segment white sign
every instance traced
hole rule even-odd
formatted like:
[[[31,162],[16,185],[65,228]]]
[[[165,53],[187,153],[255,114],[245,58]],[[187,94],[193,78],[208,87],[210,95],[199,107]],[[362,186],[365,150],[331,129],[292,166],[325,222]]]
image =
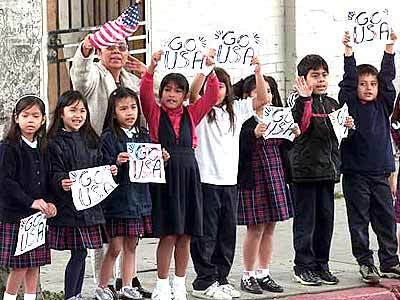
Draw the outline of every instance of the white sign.
[[[348,128],[344,125],[348,116],[349,116],[347,103],[346,105],[345,103],[342,108],[329,114],[329,117],[334,130],[336,136],[340,145],[342,139],[347,137],[348,135]]]
[[[129,174],[131,182],[141,182],[146,183],[150,182],[159,183],[166,183],[165,178],[164,161],[163,163],[161,144],[145,143],[127,143],[127,151],[130,155],[129,164]]]
[[[351,44],[356,45],[361,44],[365,44],[374,41],[382,41],[386,42],[390,40],[391,24],[389,20],[389,9],[355,9],[347,12],[347,26],[350,33],[352,37],[351,40]]]
[[[77,210],[82,210],[90,208],[98,204],[103,200],[118,186],[115,182],[110,171],[110,166],[103,166],[73,171],[69,172],[69,177],[73,182],[71,189],[74,204]]]
[[[287,140],[293,141],[295,137],[292,131],[295,122],[292,115],[291,108],[287,108],[270,106],[265,106],[264,111],[263,122],[269,126],[263,136],[265,139],[278,138],[289,139]]]
[[[26,218],[20,220],[20,224],[18,234],[18,239],[17,246],[15,251],[14,256],[17,256],[32,250],[44,244],[45,244],[46,226],[46,217],[42,212],[38,212]]]

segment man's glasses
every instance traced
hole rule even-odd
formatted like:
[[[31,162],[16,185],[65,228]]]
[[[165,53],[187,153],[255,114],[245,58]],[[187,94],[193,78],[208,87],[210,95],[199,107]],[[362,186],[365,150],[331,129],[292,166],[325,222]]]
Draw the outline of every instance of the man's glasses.
[[[125,43],[121,43],[119,44],[115,44],[111,46],[109,46],[108,45],[107,50],[112,51],[116,50],[117,48],[120,52],[124,52],[128,50],[128,45]]]

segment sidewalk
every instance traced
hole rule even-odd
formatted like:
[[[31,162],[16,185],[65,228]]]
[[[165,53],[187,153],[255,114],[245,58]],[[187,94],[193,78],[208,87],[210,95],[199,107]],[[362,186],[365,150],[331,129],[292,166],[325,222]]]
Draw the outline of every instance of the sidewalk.
[[[293,275],[292,271],[293,261],[292,232],[292,222],[290,221],[278,224],[276,228],[273,261],[270,268],[274,279],[280,284],[284,286],[284,293],[278,294],[266,292],[262,295],[255,295],[243,293],[241,299],[274,299],[279,298],[295,300],[322,299],[397,299],[390,290],[396,290],[397,281],[400,286],[400,281],[384,280],[381,286],[375,287],[368,287],[359,279],[358,266],[351,254],[351,248],[344,199],[336,199],[335,224],[331,255],[331,271],[339,278],[340,284],[333,286],[324,285],[317,287],[305,287],[293,281]],[[143,285],[151,289],[154,287],[156,275],[155,251],[157,243],[156,239],[146,239],[141,241],[138,250],[138,263],[139,277]],[[52,251],[53,264],[44,268],[41,272],[42,285],[43,289],[55,292],[62,291],[65,265],[69,257],[69,252]],[[242,251],[241,247],[245,232],[245,226],[239,226],[238,231],[236,254],[230,278],[232,284],[239,288],[242,269]],[[88,258],[83,294],[86,299],[92,298],[95,285],[92,278],[92,269]],[[188,272],[187,286],[189,293],[188,299],[195,299],[190,296],[191,284],[195,276],[193,266],[190,261]],[[375,253],[377,248],[375,238],[372,233],[371,245]],[[337,291],[331,294],[327,292]]]

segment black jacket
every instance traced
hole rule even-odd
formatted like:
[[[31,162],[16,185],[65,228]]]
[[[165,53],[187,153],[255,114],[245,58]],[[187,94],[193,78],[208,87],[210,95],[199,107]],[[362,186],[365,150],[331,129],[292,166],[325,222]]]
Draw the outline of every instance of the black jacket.
[[[131,183],[129,176],[129,163],[125,163],[118,167],[117,181],[119,185],[101,204],[106,218],[140,218],[151,215],[152,204],[149,189],[149,184],[145,183]],[[103,156],[103,165],[115,165],[118,154],[127,151],[127,143],[131,143],[135,142],[140,143],[150,143],[150,139],[146,129],[141,128],[140,132],[130,138],[123,132],[118,136],[110,129],[105,130],[101,137],[101,148]]]
[[[292,182],[309,182],[330,180],[335,181],[339,180],[339,173],[340,161],[338,145],[338,141],[336,137],[331,123],[327,114],[339,109],[339,103],[335,100],[325,95],[318,95],[314,94],[309,98],[305,98],[301,97],[296,100],[292,111],[295,122],[298,123],[302,132],[300,136],[295,138],[290,160],[291,164]]]
[[[253,116],[243,123],[240,134],[239,145],[239,153],[238,176],[238,184],[241,188],[250,189],[255,188],[254,179],[254,175],[252,165],[252,160],[256,139],[254,131],[258,123]]]
[[[93,149],[88,147],[87,143],[80,132],[69,132],[60,130],[52,140],[50,140],[48,147],[48,152],[50,164],[50,180],[52,192],[58,212],[56,217],[49,220],[49,224],[57,226],[70,226],[74,227],[81,226],[88,226],[105,223],[103,212],[101,206],[97,205],[91,208],[81,211],[77,211],[73,203],[72,195],[70,191],[67,192],[62,189],[61,182],[62,179],[69,179],[69,171],[94,167],[102,165],[102,158],[100,150],[97,148]]]
[[[44,157],[38,149],[34,149],[21,140],[19,142],[3,141],[0,145],[0,221],[3,222],[15,223],[22,219],[39,211],[30,208],[34,200],[43,198],[47,203],[49,201],[48,192],[48,173],[46,161]]]

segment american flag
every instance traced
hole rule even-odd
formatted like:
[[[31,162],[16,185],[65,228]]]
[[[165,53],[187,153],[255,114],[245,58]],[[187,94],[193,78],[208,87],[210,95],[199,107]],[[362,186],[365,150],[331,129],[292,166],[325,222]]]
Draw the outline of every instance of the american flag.
[[[98,48],[105,48],[113,45],[117,42],[125,39],[132,34],[137,30],[140,16],[139,11],[138,4],[134,4],[126,9],[116,20],[109,21],[102,26],[99,30],[90,36],[90,40],[93,47]]]

